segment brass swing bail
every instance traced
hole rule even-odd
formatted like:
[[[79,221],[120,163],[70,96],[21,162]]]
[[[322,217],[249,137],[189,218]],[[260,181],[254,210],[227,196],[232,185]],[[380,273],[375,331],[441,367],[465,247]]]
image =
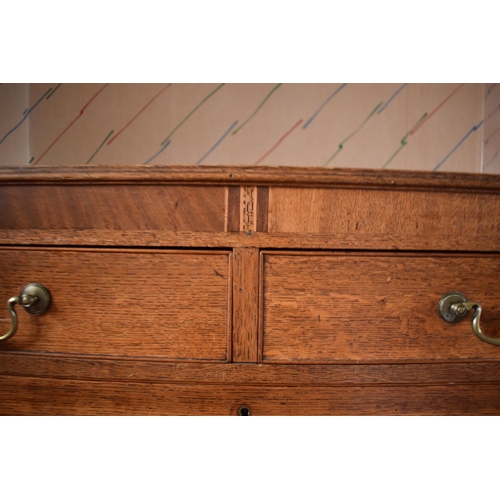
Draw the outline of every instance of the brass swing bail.
[[[0,341],[5,341],[11,338],[17,332],[18,326],[18,319],[14,307],[17,304],[23,307],[25,311],[31,314],[38,315],[43,314],[49,308],[51,301],[51,297],[49,292],[43,285],[36,283],[30,283],[24,287],[20,295],[12,297],[7,301],[7,306],[12,319],[11,327],[8,332],[0,337]]]

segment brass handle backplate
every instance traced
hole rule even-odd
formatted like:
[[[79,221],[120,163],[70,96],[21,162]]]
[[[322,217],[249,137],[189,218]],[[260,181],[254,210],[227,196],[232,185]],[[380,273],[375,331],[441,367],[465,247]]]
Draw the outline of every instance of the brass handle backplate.
[[[30,283],[24,287],[20,295],[12,297],[7,301],[7,306],[12,319],[12,324],[10,330],[5,334],[0,337],[0,341],[5,341],[11,338],[16,333],[18,326],[18,322],[17,315],[14,309],[15,304],[21,305],[25,311],[31,314],[38,315],[42,314],[49,308],[51,300],[50,293],[43,285],[36,283]]]
[[[482,309],[479,303],[472,301],[468,301],[464,295],[459,292],[451,292],[444,295],[440,300],[438,306],[438,310],[441,318],[450,323],[457,323],[463,320],[467,313],[474,308],[475,312],[472,318],[472,329],[474,334],[484,341],[493,345],[500,346],[500,338],[494,338],[484,335],[480,327],[480,318]]]

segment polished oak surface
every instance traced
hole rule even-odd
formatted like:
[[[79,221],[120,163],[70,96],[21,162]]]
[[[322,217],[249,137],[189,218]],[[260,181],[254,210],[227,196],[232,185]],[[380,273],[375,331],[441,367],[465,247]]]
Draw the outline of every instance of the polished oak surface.
[[[14,415],[38,414],[45,415],[236,415],[239,407],[244,405],[249,407],[253,416],[266,415],[413,415],[498,415],[500,411],[500,384],[463,385],[349,387],[309,387],[224,386],[216,385],[134,383],[11,377],[7,376],[2,379],[3,386],[0,409]]]
[[[237,415],[239,406],[249,406],[252,415],[400,415],[500,415],[500,348],[482,342],[472,332],[469,316],[457,326],[443,322],[436,310],[441,295],[455,289],[483,305],[482,328],[490,336],[500,336],[500,177],[486,175],[346,169],[225,166],[112,166],[0,167],[0,294],[4,303],[30,282],[39,281],[51,291],[53,303],[47,314],[34,318],[18,308],[19,331],[0,347],[0,414],[135,415]],[[8,331],[10,319],[6,308],[0,315],[0,328]]]
[[[262,349],[261,358],[264,362],[301,363],[369,362],[386,363],[390,362],[405,363],[436,361],[500,361],[500,349],[481,341],[472,333],[470,318],[454,325],[444,322],[438,314],[437,305],[442,295],[451,290],[462,290],[481,304],[485,312],[481,319],[483,330],[500,337],[500,256],[396,253],[389,254],[380,252],[339,254],[339,252],[267,253],[263,252],[263,293]]]
[[[0,345],[0,349],[39,353],[149,357],[168,359],[227,361],[230,357],[231,308],[230,303],[230,253],[218,251],[169,251],[129,250],[5,248],[0,250],[0,290],[17,294],[19,285],[33,281],[41,283],[51,292],[52,303],[48,312],[40,316],[34,316],[19,312],[19,330],[12,339]],[[2,315],[0,327],[6,330],[9,320],[6,315]]]

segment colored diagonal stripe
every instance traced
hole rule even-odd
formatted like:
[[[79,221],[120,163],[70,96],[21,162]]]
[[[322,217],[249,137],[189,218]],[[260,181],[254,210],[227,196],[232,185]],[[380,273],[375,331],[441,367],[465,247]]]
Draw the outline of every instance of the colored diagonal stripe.
[[[349,135],[340,143],[336,152],[327,160],[323,166],[327,166],[343,148],[345,143],[349,141],[355,134],[359,132],[376,112],[382,105],[383,101],[378,104],[363,122]]]
[[[487,145],[488,144],[490,139],[500,131],[500,127],[499,127],[484,141],[484,145]]]
[[[103,146],[108,138],[113,134],[114,130],[111,130],[109,133],[96,150],[92,155],[87,161],[85,164],[89,164],[90,162],[96,155]]]
[[[35,157],[34,156],[29,160],[29,164],[30,164],[34,161]]]
[[[303,119],[300,119],[297,123],[280,138],[275,145],[260,158],[254,165],[258,165],[260,163],[270,154],[283,142],[286,137],[290,135],[293,131],[295,129],[303,122]]]
[[[464,86],[464,84],[461,84],[453,91],[435,108],[426,118],[411,134],[412,135],[425,123],[445,104],[448,100]]]
[[[60,82],[52,91],[47,97],[46,99],[48,100],[56,91],[62,84]]]
[[[146,108],[163,92],[169,87],[171,86],[171,83],[170,83],[164,87],[136,114],[123,128],[119,130],[115,136],[108,141],[107,145],[109,145],[128,127]]]
[[[197,163],[198,164],[202,163],[204,159],[216,149],[220,144],[236,125],[237,125],[238,121],[235,121],[229,128],[215,144],[209,149],[205,155],[200,158]]]
[[[498,150],[489,161],[485,164],[484,164],[483,168],[486,168],[488,166],[498,157],[500,150]]]
[[[405,83],[393,94],[385,104],[381,107],[377,113],[377,114],[381,114],[387,107],[398,94],[405,88],[407,84]]]
[[[4,137],[0,140],[0,144],[2,144],[6,138],[22,125],[22,123],[26,120],[29,115],[48,94],[52,91],[52,87],[46,91],[43,95],[32,107],[27,110],[24,111],[23,115],[24,115],[20,122],[14,127],[4,135]]]
[[[496,109],[490,113],[486,119],[487,120],[491,119],[491,117],[497,113],[500,109],[500,103],[499,103]]]
[[[344,83],[337,88],[324,102],[318,109],[307,121],[303,126],[302,129],[306,129],[309,125],[316,117],[331,99],[341,91],[347,84]]]
[[[279,83],[270,91],[264,99],[258,106],[252,114],[234,131],[233,130],[233,135],[235,134],[245,126],[260,110],[271,96],[282,84],[283,83]]]
[[[75,119],[70,122],[70,123],[56,138],[42,154],[34,164],[38,164],[45,155],[57,142],[67,131],[83,114],[86,109],[93,101],[109,84],[105,84],[87,103],[81,110]]]
[[[408,137],[411,133],[427,115],[427,113],[425,113],[408,132],[402,139],[401,141],[401,145],[382,167],[382,169],[386,168],[390,163],[404,147],[407,143],[407,139]]]
[[[178,128],[180,128],[198,109],[211,97],[221,88],[226,84],[223,84],[225,83],[221,84],[201,101],[169,134],[161,143],[161,145],[163,145],[168,141]]]
[[[471,134],[479,129],[482,125],[484,121],[483,119],[478,125],[472,127],[471,129],[448,154],[433,170],[433,171],[437,171],[447,160],[466,140]]]
[[[149,163],[165,150],[171,143],[170,139],[160,150],[145,162],[145,164],[147,164]]]

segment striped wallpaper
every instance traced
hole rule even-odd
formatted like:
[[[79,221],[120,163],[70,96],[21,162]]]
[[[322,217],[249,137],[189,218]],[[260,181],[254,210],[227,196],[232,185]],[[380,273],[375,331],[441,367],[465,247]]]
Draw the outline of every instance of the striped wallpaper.
[[[500,84],[362,84],[344,83],[322,84],[232,84],[228,83],[192,84],[0,84],[0,165],[115,164],[225,164],[315,166],[500,173]]]

